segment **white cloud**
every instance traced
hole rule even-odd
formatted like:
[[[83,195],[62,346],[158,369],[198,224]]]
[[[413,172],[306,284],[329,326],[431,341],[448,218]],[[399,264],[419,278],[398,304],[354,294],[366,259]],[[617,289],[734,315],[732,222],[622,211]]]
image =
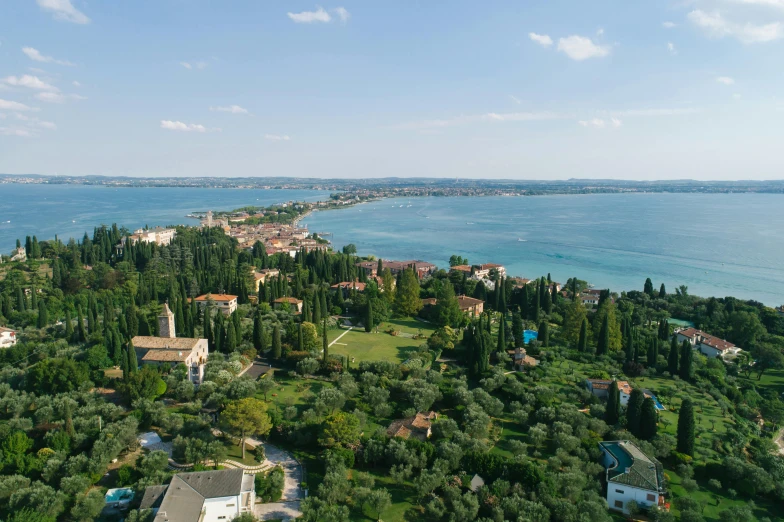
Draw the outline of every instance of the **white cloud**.
[[[670,21],[666,21],[662,23],[662,27],[666,29],[670,29],[676,27],[676,25],[674,22]]]
[[[203,61],[187,62],[184,61],[179,63],[185,68],[188,69],[197,69],[201,70],[206,68],[209,64],[205,61]]]
[[[528,36],[533,41],[544,47],[548,47],[552,45],[553,41],[550,36],[545,34],[541,35],[533,32],[530,32]]]
[[[610,114],[616,117],[647,117],[670,116],[679,116],[698,113],[700,109],[692,108],[677,108],[673,109],[667,108],[660,108],[658,109],[635,109],[616,111],[611,111]]]
[[[264,134],[264,138],[271,141],[289,141],[291,140],[290,136],[286,135],[285,135]]]
[[[37,0],[37,4],[44,10],[52,13],[55,19],[66,21],[78,24],[86,24],[90,23],[91,19],[75,8],[72,4],[70,0]]]
[[[49,56],[42,55],[37,49],[30,47],[22,47],[22,52],[29,58],[34,61],[46,63],[55,63],[61,65],[70,66],[74,66],[75,64],[69,61],[65,60],[59,60]]]
[[[20,77],[14,76],[8,76],[3,80],[6,84],[17,87],[24,87],[36,90],[50,91],[57,92],[59,89],[47,83],[35,76],[28,75],[24,75]]]
[[[601,129],[606,127],[606,121],[598,118],[594,118],[590,120],[582,120],[578,121],[578,124],[584,127],[591,127]]]
[[[210,107],[210,111],[225,112],[236,114],[247,114],[248,110],[240,106],[236,105],[226,106]]]
[[[733,37],[745,44],[770,42],[784,37],[784,27],[781,22],[774,22],[762,25],[749,23],[741,24],[725,19],[719,12],[708,13],[698,9],[690,12],[687,16],[692,23],[706,31],[709,36],[716,38]]]
[[[764,6],[779,8],[784,8],[784,0],[735,0],[736,3],[751,5]]]
[[[74,81],[73,80],[72,85],[76,87],[80,87],[81,85],[81,83],[77,81]]]
[[[669,52],[673,55],[679,54],[678,53],[678,52],[674,44],[675,43],[669,42],[667,44],[667,48]]]
[[[716,82],[726,85],[731,85],[735,83],[735,81],[733,78],[725,76],[721,76],[716,78]]]
[[[599,36],[602,36],[604,34],[604,30],[605,29],[602,28],[598,29],[596,34]]]
[[[25,129],[18,128],[0,127],[0,134],[8,136],[27,137],[32,137],[33,133]]]
[[[610,122],[613,127],[618,128],[622,126],[622,121],[616,118],[611,118]]]
[[[559,39],[557,50],[564,52],[570,58],[574,60],[580,61],[593,58],[605,57],[610,54],[610,47],[601,45],[595,43],[589,38],[577,35],[573,35],[568,37]]]
[[[39,121],[36,123],[39,127],[44,128],[50,130],[56,130],[57,128],[56,124],[52,122],[44,121]]]
[[[342,23],[346,24],[351,15],[350,14],[348,10],[347,10],[343,7],[338,7],[332,10],[337,16],[338,16]]]
[[[24,104],[17,102],[1,99],[0,100],[0,110],[25,111],[33,110],[32,108]]]
[[[204,133],[210,131],[220,132],[221,128],[213,128],[209,129],[200,124],[189,124],[178,121],[164,120],[160,120],[160,128],[170,130],[189,132],[195,132]]]
[[[510,100],[519,105],[523,102],[520,99],[513,95],[509,95]]]
[[[327,23],[331,22],[332,18],[328,12],[318,5],[316,11],[305,11],[298,13],[287,12],[287,14],[290,19],[296,23],[314,23],[318,22],[323,23]]]
[[[68,100],[84,100],[88,98],[75,94],[65,94],[57,92],[42,92],[35,95],[38,100],[49,103],[63,103]]]

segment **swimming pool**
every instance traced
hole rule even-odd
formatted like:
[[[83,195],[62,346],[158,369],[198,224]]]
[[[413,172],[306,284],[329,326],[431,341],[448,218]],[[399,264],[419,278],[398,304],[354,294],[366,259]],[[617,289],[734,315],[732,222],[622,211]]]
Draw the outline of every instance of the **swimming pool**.
[[[653,394],[648,390],[643,390],[645,398],[646,397],[650,397],[653,401],[657,410],[666,410],[666,409],[661,403],[655,395]]]
[[[537,331],[529,330],[524,330],[523,335],[523,344],[526,345],[532,340],[536,340],[538,337],[538,333]]]
[[[105,500],[107,504],[114,504],[115,506],[123,504],[128,504],[134,497],[134,490],[130,488],[115,488],[108,490],[105,496]]]

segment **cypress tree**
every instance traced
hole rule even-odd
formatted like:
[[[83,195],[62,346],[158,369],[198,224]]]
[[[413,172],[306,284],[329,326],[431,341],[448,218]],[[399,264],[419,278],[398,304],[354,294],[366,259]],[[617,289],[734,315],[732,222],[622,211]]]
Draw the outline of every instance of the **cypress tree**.
[[[505,336],[506,322],[505,315],[502,314],[500,318],[499,325],[497,340],[496,352],[505,352],[506,348],[506,340]]]
[[[660,287],[659,293],[658,297],[662,299],[666,298],[666,292],[665,285],[663,282]]]
[[[237,345],[237,341],[236,330],[234,325],[232,321],[228,321],[226,325],[226,341],[224,349],[225,353],[232,353],[236,351]]]
[[[653,297],[653,292],[654,292],[653,288],[653,284],[650,278],[647,278],[644,285],[644,293],[650,296],[651,297]]]
[[[281,335],[280,331],[280,327],[277,323],[273,328],[272,349],[272,355],[275,360],[280,359],[282,354]]]
[[[322,328],[322,333],[323,355],[323,362],[326,363],[328,359],[329,354],[328,353],[328,349],[327,326],[327,321],[324,317]],[[346,356],[346,362],[348,365],[348,356]]]
[[[642,406],[645,397],[641,389],[634,388],[629,398],[626,415],[627,419],[627,428],[634,436],[639,436],[640,420]]]
[[[126,309],[126,322],[128,331],[127,334],[130,339],[138,335],[139,329],[139,322],[135,305],[131,298],[129,305]]]
[[[512,332],[513,336],[514,346],[517,347],[521,346],[523,341],[524,327],[521,315],[518,312],[514,312],[512,319]]]
[[[677,338],[674,334],[672,337],[668,359],[668,372],[673,376],[679,375],[679,364],[680,356],[679,349],[677,341]]]
[[[657,339],[656,337],[652,337],[649,342],[647,353],[647,367],[651,368],[655,367],[656,361],[657,352],[656,347]]]
[[[693,349],[688,340],[684,340],[681,347],[680,368],[679,372],[682,379],[686,380],[690,380],[692,376]]]
[[[184,336],[187,332],[187,326],[184,315],[182,302],[178,299],[176,302],[175,325],[175,331]]]
[[[17,303],[16,310],[23,313],[26,309],[26,302],[23,291],[21,287],[17,287],[16,291]]]
[[[520,303],[520,310],[522,318],[526,319],[530,319],[530,314],[529,316],[530,308],[529,284],[524,284],[521,294]]]
[[[300,351],[304,350],[303,328],[302,323],[301,321],[298,325],[298,333],[297,346]]]
[[[549,325],[546,319],[540,323],[538,334],[538,339],[541,343],[543,347],[549,347]]]
[[[480,374],[486,372],[489,368],[489,359],[490,351],[488,334],[480,329],[477,336],[474,338],[479,341],[478,352],[479,356],[478,365],[478,370]],[[488,319],[488,326],[489,324],[489,317]]]
[[[371,299],[368,297],[365,313],[364,324],[366,332],[371,332],[373,327],[373,319],[372,306]]]
[[[585,353],[589,352],[588,343],[588,322],[586,317],[584,317],[581,326],[578,343],[578,351]]]
[[[261,352],[265,350],[263,335],[263,323],[261,318],[261,314],[257,312],[254,316],[253,337],[253,343],[254,347],[257,351]]]
[[[608,353],[610,341],[609,314],[605,314],[603,320],[601,327],[600,332],[599,338],[597,346],[597,355],[603,355]]]
[[[38,307],[38,294],[35,285],[32,285],[30,290],[31,296],[31,309],[37,309]]]
[[[121,336],[117,329],[113,327],[112,332],[112,358],[115,366],[120,366],[123,357],[122,348],[122,343]]]
[[[81,306],[77,304],[77,322],[78,342],[85,342],[87,336],[85,330],[84,318],[82,312]]]
[[[693,456],[695,443],[695,420],[692,400],[688,398],[682,402],[679,413],[677,429],[677,444],[676,448],[679,453]]]
[[[658,414],[653,400],[650,396],[644,399],[641,410],[640,417],[639,438],[646,440],[651,440],[656,435],[657,431]]]
[[[138,369],[138,365],[137,356],[134,348],[132,342],[129,342],[127,347],[128,363],[129,373],[135,373]]]
[[[74,339],[74,330],[71,315],[70,308],[66,307],[65,314],[65,335],[66,339],[70,342]]]
[[[317,325],[320,321],[322,316],[322,312],[320,304],[320,301],[317,296],[314,296],[314,302],[312,322]]]
[[[43,300],[38,301],[38,309],[37,328],[45,328],[48,324],[48,314],[46,306]]]
[[[613,426],[618,423],[620,416],[621,403],[620,402],[620,392],[618,386],[617,380],[613,380],[609,387],[607,408],[605,412],[605,420],[608,425]]]
[[[320,293],[320,306],[322,315],[322,319],[329,317],[329,310],[326,296],[326,292],[323,288]]]

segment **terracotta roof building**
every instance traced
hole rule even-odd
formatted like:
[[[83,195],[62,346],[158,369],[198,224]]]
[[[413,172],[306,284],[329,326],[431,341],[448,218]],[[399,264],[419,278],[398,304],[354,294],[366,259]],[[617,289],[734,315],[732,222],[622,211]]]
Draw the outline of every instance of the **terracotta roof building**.
[[[393,421],[390,425],[387,431],[387,435],[391,437],[399,437],[407,439],[412,437],[423,441],[428,439],[431,435],[432,421],[438,418],[438,414],[433,411],[426,413],[418,413],[413,417]]]
[[[204,308],[211,302],[225,315],[229,315],[237,309],[238,303],[236,295],[224,294],[214,294],[208,293],[195,298],[198,305]]]
[[[724,358],[730,356],[736,355],[742,350],[738,347],[730,342],[711,335],[694,328],[684,328],[686,329],[676,330],[677,339],[681,344],[684,340],[688,340],[691,345],[705,355],[709,357],[720,357]]]
[[[281,297],[273,301],[274,308],[279,308],[285,304],[287,304],[298,313],[302,313],[303,301],[292,297]]]

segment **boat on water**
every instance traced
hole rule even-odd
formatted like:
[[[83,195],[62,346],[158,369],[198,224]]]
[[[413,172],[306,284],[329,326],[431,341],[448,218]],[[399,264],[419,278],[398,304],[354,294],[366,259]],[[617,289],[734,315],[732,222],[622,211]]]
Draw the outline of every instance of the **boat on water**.
[[[466,222],[467,225],[472,225],[475,223],[471,222]]]
[[[520,238],[518,238],[518,242],[526,242],[527,240]]]

